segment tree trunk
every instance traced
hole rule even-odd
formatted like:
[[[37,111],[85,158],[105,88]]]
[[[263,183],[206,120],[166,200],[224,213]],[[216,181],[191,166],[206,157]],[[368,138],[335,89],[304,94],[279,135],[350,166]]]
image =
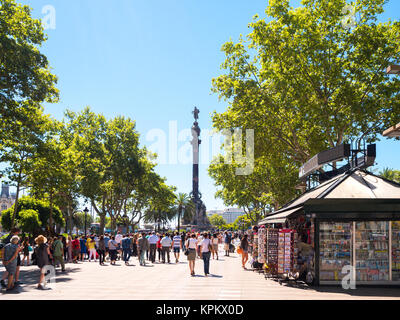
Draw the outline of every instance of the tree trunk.
[[[52,237],[54,233],[53,220],[53,195],[51,191],[50,196],[50,209],[49,224],[49,228],[50,234]]]
[[[103,214],[98,213],[99,217],[100,217],[100,221],[99,232],[100,234],[104,234],[105,224],[105,215]]]
[[[70,204],[68,204],[68,226],[70,230],[69,231],[70,236],[72,237],[73,231],[73,225],[72,212]]]
[[[183,209],[182,207],[182,211],[178,210],[178,232],[180,232],[180,227],[181,213],[183,217]]]
[[[11,228],[9,229],[13,229],[15,225],[15,221],[18,209],[18,202],[20,189],[20,185],[19,181],[17,183],[17,188],[16,197],[14,205],[14,210],[11,223]],[[21,177],[21,173],[20,172],[18,181]]]

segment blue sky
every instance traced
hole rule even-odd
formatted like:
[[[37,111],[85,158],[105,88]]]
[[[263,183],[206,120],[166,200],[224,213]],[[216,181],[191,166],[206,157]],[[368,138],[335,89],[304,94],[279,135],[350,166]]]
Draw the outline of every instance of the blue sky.
[[[178,131],[190,127],[193,121],[191,112],[196,105],[201,111],[199,123],[202,129],[212,129],[211,115],[214,111],[221,112],[226,109],[226,104],[211,93],[211,79],[221,74],[220,66],[225,57],[220,50],[222,44],[230,39],[237,40],[240,34],[246,34],[250,31],[247,26],[255,14],[263,15],[268,2],[264,0],[168,0],[137,1],[133,0],[106,1],[102,0],[18,0],[31,6],[35,17],[43,17],[42,8],[46,5],[52,5],[56,10],[56,29],[47,31],[49,39],[43,47],[43,52],[47,55],[54,73],[58,76],[61,98],[58,104],[46,105],[46,111],[60,120],[66,108],[78,111],[87,106],[109,118],[119,115],[127,116],[137,121],[137,128],[141,135],[141,144],[149,146],[154,142],[146,140],[146,135],[154,129],[160,129],[168,133],[169,121],[177,121]],[[168,179],[168,183],[177,186],[179,191],[189,193],[191,189],[191,164],[165,164],[157,166],[157,172]],[[378,153],[377,162],[379,168],[388,167],[400,168],[400,141],[384,140],[377,145]],[[214,198],[215,187],[212,179],[208,177],[206,164],[200,164],[200,189],[208,209],[224,208],[222,201]],[[390,0],[382,19],[398,19],[400,14],[400,0]],[[183,146],[184,142],[178,142],[178,149]],[[296,6],[297,1],[291,1]]]

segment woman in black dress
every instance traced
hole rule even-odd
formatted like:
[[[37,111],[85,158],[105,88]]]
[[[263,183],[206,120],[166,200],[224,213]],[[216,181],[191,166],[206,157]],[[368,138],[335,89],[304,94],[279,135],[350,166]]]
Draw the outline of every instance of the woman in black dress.
[[[27,237],[25,237],[24,241],[22,245],[23,245],[23,256],[24,254],[22,261],[21,260],[21,265],[23,265],[26,258],[27,260],[27,264],[25,265],[29,266],[30,262],[29,251],[29,238]]]
[[[50,251],[50,249],[47,243],[47,240],[42,234],[35,239],[36,244],[37,242],[37,246],[35,249],[37,264],[40,269],[40,276],[38,286],[37,288],[42,290],[44,289],[42,285],[44,281],[45,274],[46,270],[44,267],[47,265],[50,265],[49,256],[51,260],[52,259],[52,255]]]
[[[132,242],[132,256],[136,257],[137,255],[138,257],[137,242],[137,235],[134,235]]]

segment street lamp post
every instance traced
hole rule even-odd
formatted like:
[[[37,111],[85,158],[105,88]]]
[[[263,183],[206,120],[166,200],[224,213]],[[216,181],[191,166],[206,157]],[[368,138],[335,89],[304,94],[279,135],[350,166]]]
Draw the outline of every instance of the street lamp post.
[[[87,218],[86,220],[87,214],[89,211],[86,206],[84,210],[85,214],[85,238],[87,235]]]

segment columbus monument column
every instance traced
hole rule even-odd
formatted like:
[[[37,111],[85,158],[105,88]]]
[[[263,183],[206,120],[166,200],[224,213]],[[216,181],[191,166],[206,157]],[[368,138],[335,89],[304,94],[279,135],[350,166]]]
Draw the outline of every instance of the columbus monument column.
[[[192,191],[190,195],[194,205],[195,211],[192,221],[192,225],[196,226],[199,229],[207,229],[210,225],[208,219],[206,215],[206,208],[201,198],[202,196],[199,190],[199,147],[201,143],[200,136],[201,130],[197,121],[199,119],[199,115],[200,111],[196,106],[193,112],[194,118],[194,122],[191,130],[192,132],[193,139],[191,143],[193,147],[193,181]]]

